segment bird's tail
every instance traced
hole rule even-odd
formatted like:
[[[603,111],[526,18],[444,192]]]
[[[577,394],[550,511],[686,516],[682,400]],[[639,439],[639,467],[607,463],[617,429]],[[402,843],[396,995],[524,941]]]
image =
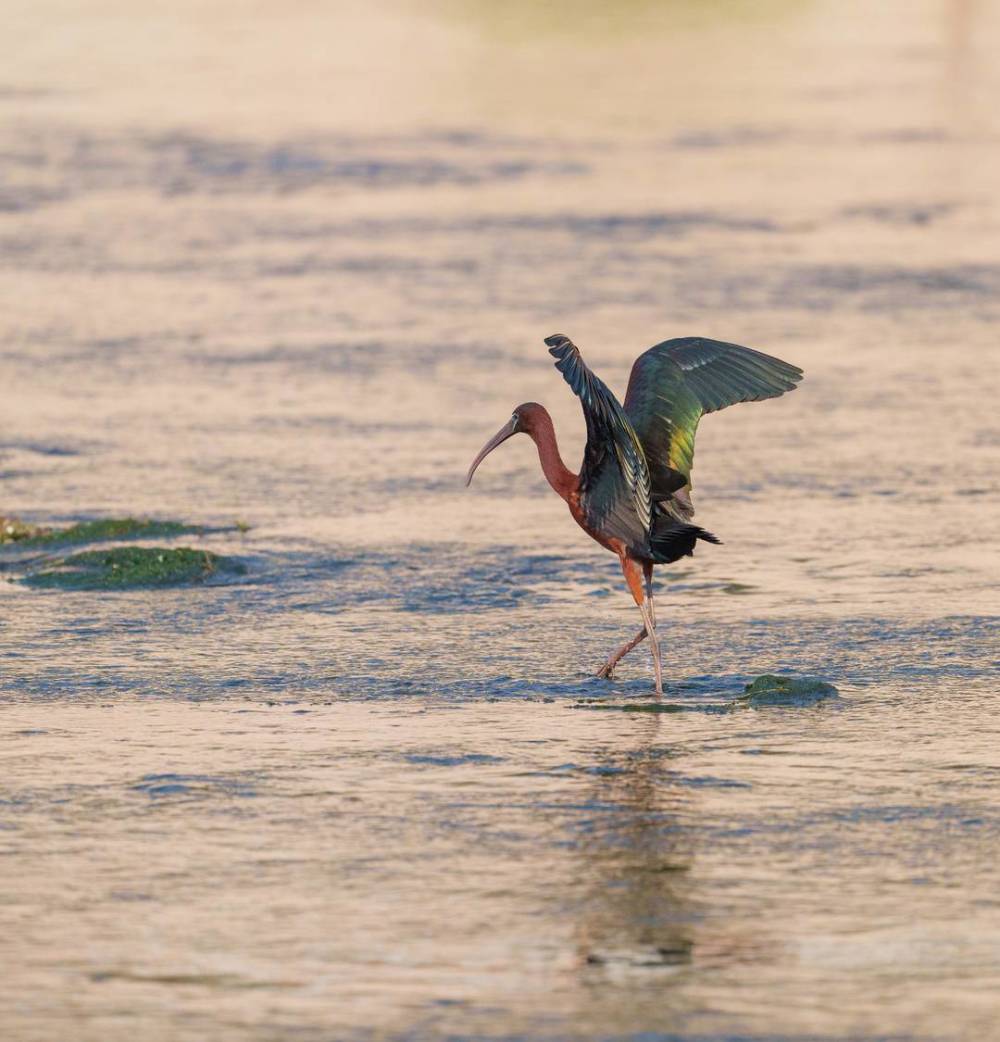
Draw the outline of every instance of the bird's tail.
[[[650,545],[658,563],[671,563],[683,557],[692,555],[697,541],[701,540],[716,544],[721,544],[721,540],[712,533],[696,525],[664,518],[651,532]]]

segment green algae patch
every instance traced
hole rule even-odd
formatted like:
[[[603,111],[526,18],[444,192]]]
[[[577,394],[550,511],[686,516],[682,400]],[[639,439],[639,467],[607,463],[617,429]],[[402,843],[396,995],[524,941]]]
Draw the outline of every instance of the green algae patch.
[[[743,693],[734,697],[730,695],[720,702],[721,692],[711,694],[711,701],[700,698],[687,701],[660,699],[653,701],[629,701],[598,699],[579,699],[571,708],[598,711],[614,711],[626,713],[665,714],[691,712],[718,715],[768,707],[798,708],[811,706],[824,700],[838,698],[840,694],[834,685],[814,677],[787,677],[766,673],[745,685]]]
[[[810,705],[822,700],[838,697],[839,692],[835,686],[818,678],[804,677],[787,677],[770,674],[760,676],[745,686],[744,693],[738,701],[753,708],[768,706],[801,706]]]
[[[45,535],[49,530],[42,527],[22,522],[14,518],[0,517],[0,545],[10,543],[26,543],[30,545],[31,541]]]
[[[22,534],[13,536],[7,541],[0,535],[0,542],[6,541],[17,542],[19,546],[36,547],[91,543],[112,540],[133,539],[171,538],[194,533],[199,533],[202,529],[179,522],[147,520],[129,517],[96,520],[78,523],[65,528],[44,528],[36,526],[21,526]],[[16,526],[18,522],[7,522]]]
[[[105,550],[89,550],[48,562],[45,569],[27,575],[21,581],[32,587],[74,590],[118,590],[199,584],[214,576],[244,574],[245,568],[239,562],[207,551],[184,548],[113,547]]]

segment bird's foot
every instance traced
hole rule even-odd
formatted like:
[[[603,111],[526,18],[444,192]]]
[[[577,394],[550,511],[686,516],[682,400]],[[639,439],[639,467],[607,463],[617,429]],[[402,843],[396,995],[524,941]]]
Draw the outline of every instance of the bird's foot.
[[[600,679],[614,679],[616,664],[608,662],[597,671],[596,677]]]

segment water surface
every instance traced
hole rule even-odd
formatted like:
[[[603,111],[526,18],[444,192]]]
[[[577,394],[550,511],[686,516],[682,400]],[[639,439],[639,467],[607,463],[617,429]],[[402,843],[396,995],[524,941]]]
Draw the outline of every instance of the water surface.
[[[998,672],[1000,231],[995,2],[841,3],[550,5],[460,3],[173,5],[162,12],[56,1],[8,4],[9,55],[0,79],[0,373],[0,513],[51,524],[126,514],[180,519],[212,530],[173,541],[238,557],[247,574],[198,588],[101,594],[0,586],[0,902],[0,1026],[6,1039],[310,1039],[977,1040],[991,1038],[1000,1015]],[[542,480],[527,438],[503,446],[462,489],[468,461],[521,400],[546,403],[573,466],[584,438],[579,409],[540,341],[558,330],[618,392],[640,350],[670,335],[700,334],[751,345],[802,365],[808,376],[796,393],[705,419],[694,474],[698,520],[725,542],[662,572],[658,592],[668,690],[656,713],[648,652],[637,650],[610,684],[590,674],[639,621],[613,559],[584,537]],[[818,676],[838,686],[840,699],[756,710],[738,701],[744,684],[763,671]]]

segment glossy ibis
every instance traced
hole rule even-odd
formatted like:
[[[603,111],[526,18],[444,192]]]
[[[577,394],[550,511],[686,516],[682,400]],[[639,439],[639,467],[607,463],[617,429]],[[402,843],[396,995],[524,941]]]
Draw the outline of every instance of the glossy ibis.
[[[576,346],[563,334],[545,339],[557,368],[580,400],[586,422],[587,440],[581,471],[575,475],[560,458],[552,420],[545,407],[533,402],[518,406],[505,426],[483,447],[468,471],[466,486],[485,457],[513,434],[525,433],[535,441],[544,475],[554,490],[565,500],[574,519],[599,544],[618,555],[626,581],[643,618],[643,629],[611,655],[597,676],[611,677],[617,662],[649,634],[658,694],[662,693],[662,671],[653,600],[652,567],[692,555],[698,540],[719,544],[720,539],[694,523],[690,493],[695,433],[701,416],[740,402],[768,399],[793,389],[803,374],[800,368],[752,349],[699,337],[676,338],[653,346],[635,361],[623,405],[585,364]]]

